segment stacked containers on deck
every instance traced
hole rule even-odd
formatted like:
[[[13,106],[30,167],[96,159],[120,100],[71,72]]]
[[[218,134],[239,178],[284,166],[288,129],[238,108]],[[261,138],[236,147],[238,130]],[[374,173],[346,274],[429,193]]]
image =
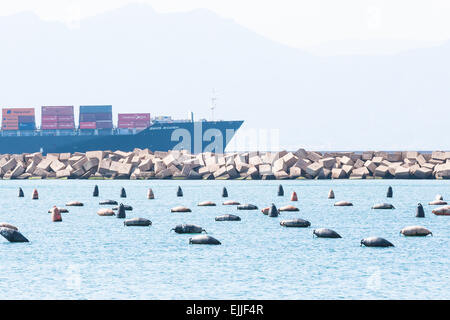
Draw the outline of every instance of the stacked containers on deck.
[[[123,114],[118,114],[118,126],[119,130],[126,129],[133,129],[142,130],[149,127],[150,125],[150,113],[121,113]]]
[[[73,106],[42,106],[41,113],[42,117],[41,122],[41,130],[75,130],[74,117],[74,110]]]
[[[80,114],[79,123],[80,129],[84,130],[88,130],[97,129],[101,131],[111,131],[113,127],[112,118],[112,105],[100,105],[90,106],[84,105],[86,106],[80,106]]]
[[[2,113],[2,130],[35,130],[35,112],[34,108],[3,108]]]

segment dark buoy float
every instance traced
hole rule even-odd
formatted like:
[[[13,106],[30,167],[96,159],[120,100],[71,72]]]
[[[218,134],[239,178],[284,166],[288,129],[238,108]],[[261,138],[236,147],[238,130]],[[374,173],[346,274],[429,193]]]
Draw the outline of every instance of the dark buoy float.
[[[122,187],[121,190],[120,197],[122,198],[126,198],[127,197],[126,193],[125,188]]]
[[[25,237],[18,231],[10,228],[2,227],[0,229],[0,233],[4,238],[10,242],[29,242],[29,240]]]
[[[279,216],[279,212],[274,204],[272,202],[272,204],[268,213],[268,216],[271,217],[277,217]]]
[[[256,210],[259,208],[255,205],[251,204],[245,204],[241,205],[238,205],[237,208],[239,210]]]
[[[328,199],[335,199],[335,195],[333,190],[331,188],[328,194]]]
[[[278,196],[284,196],[284,190],[282,186],[283,185],[279,185],[278,190]]]
[[[221,242],[214,238],[208,235],[197,235],[199,236],[195,236],[189,239],[189,244],[199,244],[216,245],[220,245],[221,243]]]
[[[24,197],[24,193],[22,189],[23,188],[19,188],[18,198],[19,197]]]
[[[206,232],[206,230],[199,226],[191,224],[178,224],[180,225],[176,225],[175,228],[171,229],[172,232],[172,230],[179,234],[189,234]]]
[[[152,225],[152,222],[149,220],[145,218],[141,218],[137,217],[139,218],[134,218],[125,220],[124,223],[125,226],[148,226]]]
[[[400,232],[402,235],[407,236],[423,236],[432,235],[432,232],[426,228],[422,226],[410,226],[403,228]]]
[[[425,216],[424,209],[421,203],[418,203],[416,210],[416,214],[415,216],[419,218],[424,218]]]
[[[380,203],[382,204],[377,204],[372,207],[372,209],[395,209],[395,208],[392,204],[386,203]]]
[[[326,238],[341,238],[341,237],[338,233],[333,230],[325,228],[321,228],[317,229],[314,229],[313,231],[313,235],[317,236],[315,237]]]
[[[222,197],[228,197],[228,193],[226,187],[223,187],[222,193]]]
[[[363,245],[367,247],[394,247],[394,245],[392,243],[385,239],[380,237],[368,237],[370,238],[366,238],[362,239],[360,244],[361,246]]]
[[[230,214],[224,214],[226,215],[219,216],[215,218],[215,221],[241,221],[241,218],[239,216]]]
[[[99,195],[99,189],[97,185],[94,186],[93,197],[98,197]]]
[[[180,186],[178,186],[177,193],[177,197],[183,197],[183,192]]]
[[[389,198],[392,198],[393,196],[393,190],[391,186],[389,186],[387,191],[387,195],[385,195]]]
[[[118,212],[116,216],[116,218],[124,219],[126,218],[126,214],[124,205],[121,203],[118,208]]]
[[[154,194],[151,188],[150,187],[147,193],[147,198],[150,199],[154,199]]]
[[[295,219],[291,220],[284,220],[280,222],[280,225],[285,227],[304,228],[308,227],[312,224],[308,221],[303,219]]]

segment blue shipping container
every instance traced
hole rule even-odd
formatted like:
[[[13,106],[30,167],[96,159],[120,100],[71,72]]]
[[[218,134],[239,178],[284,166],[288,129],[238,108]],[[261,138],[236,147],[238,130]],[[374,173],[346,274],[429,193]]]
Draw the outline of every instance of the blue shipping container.
[[[35,123],[33,122],[27,122],[25,123],[19,123],[18,127],[20,131],[21,130],[34,130],[35,128]]]
[[[87,106],[80,106],[80,114],[83,113],[112,113],[112,105],[99,105],[91,106],[93,105],[89,105]]]

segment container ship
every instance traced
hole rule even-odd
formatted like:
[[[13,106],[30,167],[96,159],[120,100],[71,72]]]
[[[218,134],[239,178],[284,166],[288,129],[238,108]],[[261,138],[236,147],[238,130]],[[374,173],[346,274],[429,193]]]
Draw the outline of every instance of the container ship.
[[[147,149],[154,151],[185,150],[195,153],[210,151],[218,153],[223,153],[227,145],[236,132],[242,125],[243,121],[209,121],[205,120],[195,121],[191,112],[191,119],[183,120],[175,120],[168,116],[151,117],[149,113],[118,113],[118,124],[114,127],[112,113],[112,105],[81,105],[79,109],[79,116],[78,127],[75,123],[74,106],[41,106],[41,126],[36,126],[35,108],[2,108],[2,127],[0,133],[0,154],[15,154],[39,152],[46,153],[84,152],[95,150],[116,150],[131,151],[136,148]]]

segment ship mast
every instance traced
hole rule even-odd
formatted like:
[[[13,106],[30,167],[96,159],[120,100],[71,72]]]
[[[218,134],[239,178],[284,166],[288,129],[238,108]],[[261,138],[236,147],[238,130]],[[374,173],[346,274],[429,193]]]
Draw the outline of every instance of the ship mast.
[[[214,121],[214,111],[216,107],[216,103],[217,99],[215,92],[215,89],[212,90],[211,104],[210,108],[212,113],[212,119],[210,120]]]

